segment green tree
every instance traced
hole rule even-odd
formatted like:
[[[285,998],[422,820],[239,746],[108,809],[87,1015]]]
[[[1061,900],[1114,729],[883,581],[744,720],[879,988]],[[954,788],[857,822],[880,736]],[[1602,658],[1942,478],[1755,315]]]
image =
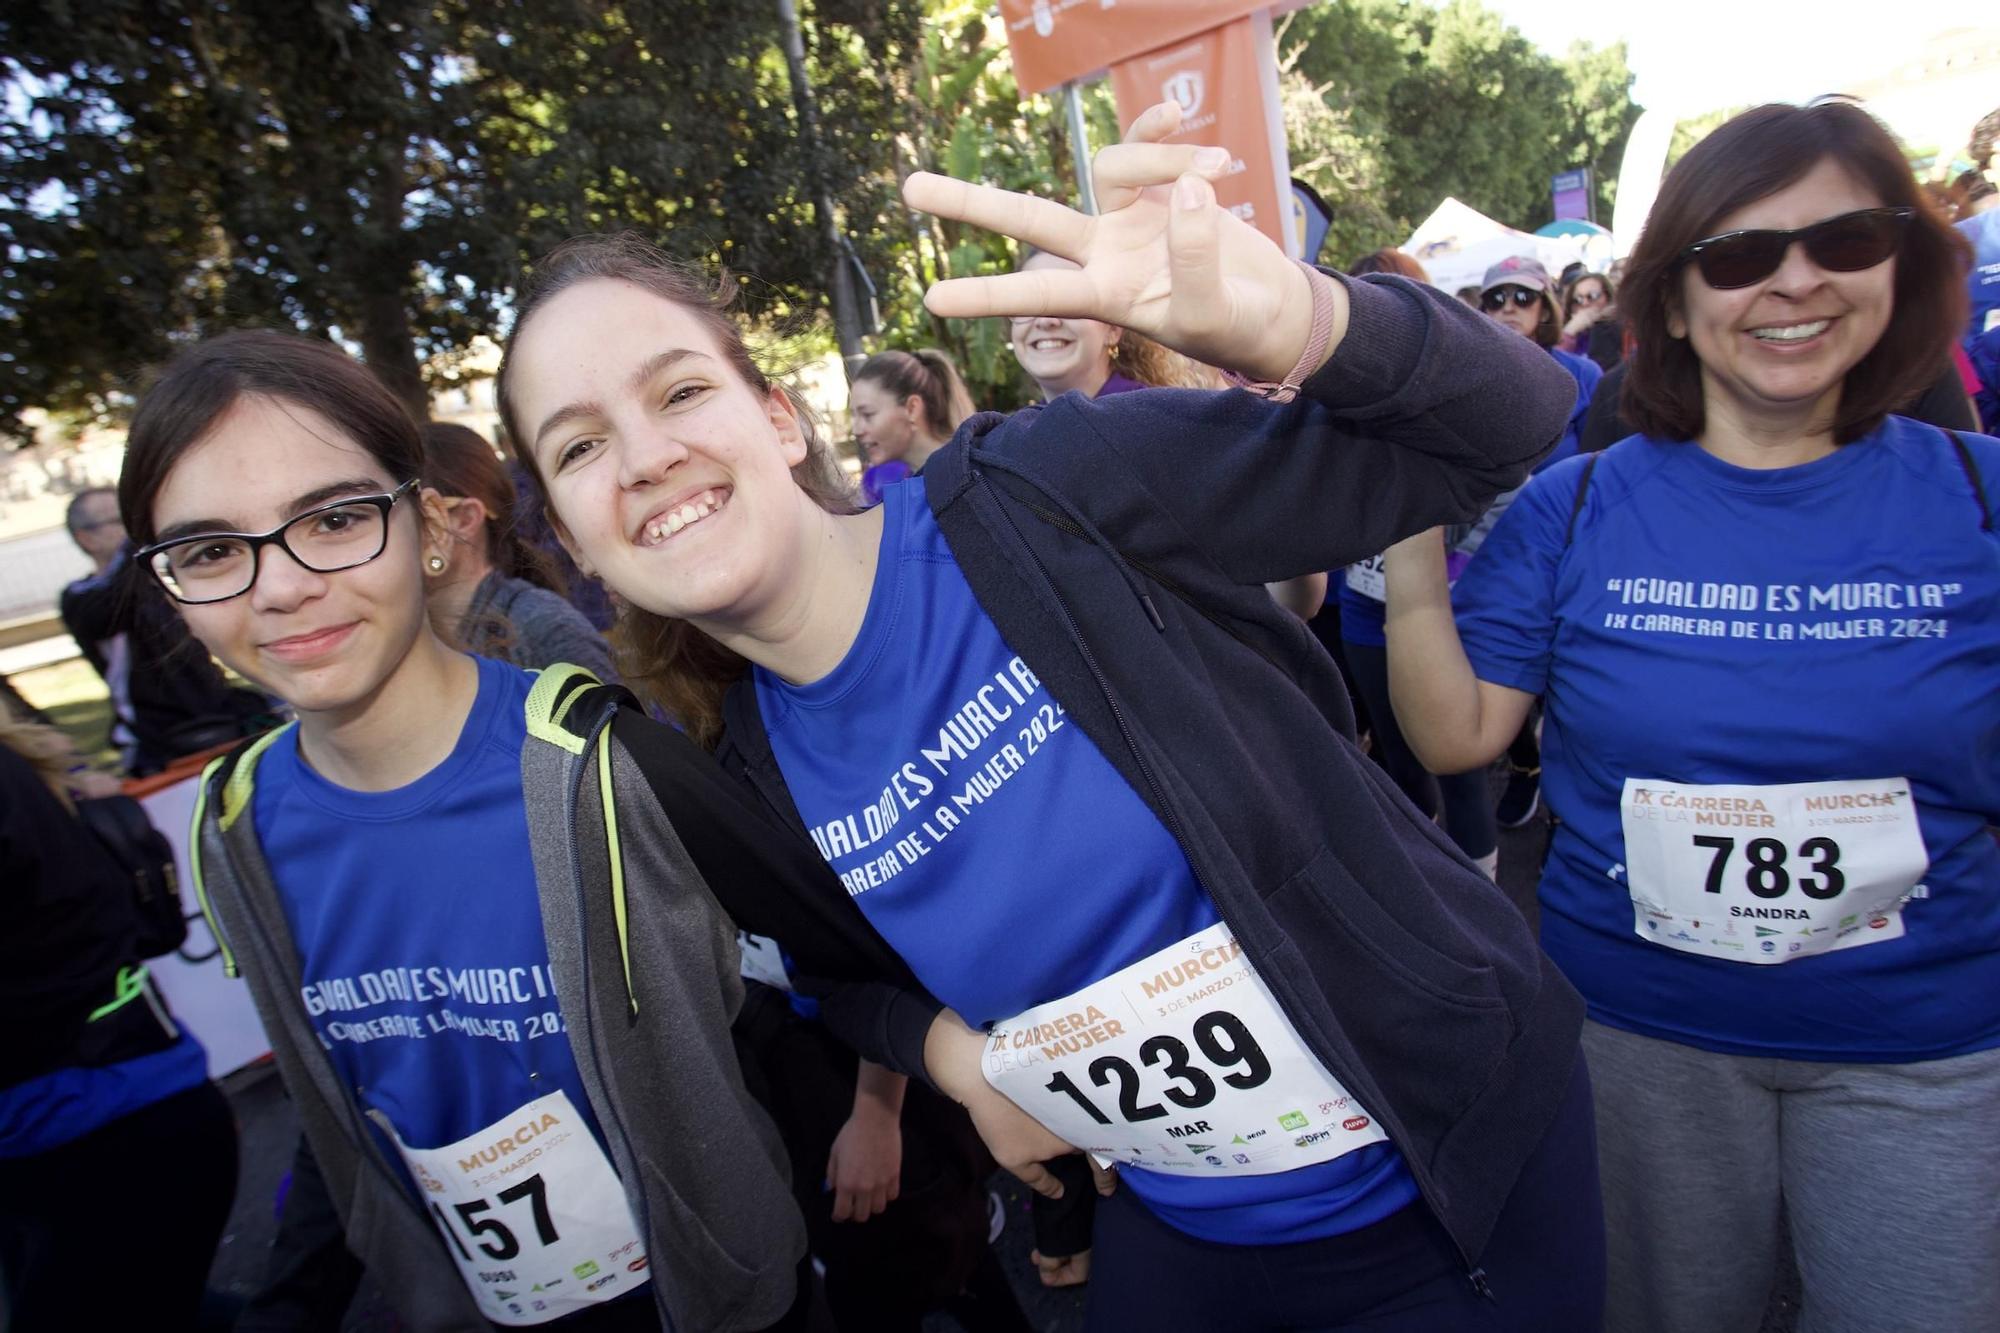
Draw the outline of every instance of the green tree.
[[[1583,42],[1574,43],[1560,64],[1569,84],[1570,135],[1566,145],[1572,165],[1590,167],[1594,184],[1596,219],[1608,227],[1616,200],[1617,175],[1622,162],[1624,147],[1642,111],[1630,96],[1633,82],[1626,45],[1622,41],[1601,49]]]
[[[261,0],[257,3],[23,0],[0,15],[0,68],[9,91],[0,154],[0,427],[29,405],[107,411],[119,406],[135,372],[187,339],[237,324],[277,325],[346,339],[406,401],[423,405],[423,367],[497,328],[527,262],[554,241],[580,231],[638,227],[689,259],[727,263],[758,278],[748,295],[760,316],[816,311],[830,261],[818,232],[772,5],[646,0],[579,6],[554,0]],[[887,130],[897,114],[872,51],[916,39],[915,4],[832,0],[802,9],[813,76],[841,93],[823,107],[838,191],[874,211],[891,176]]]
[[[931,171],[1075,203],[1077,191],[1073,157],[1060,103],[1042,95],[1023,101],[1014,78],[1004,32],[981,0],[930,0],[919,41],[882,53],[898,106],[893,189],[912,171]],[[1034,399],[1038,393],[1013,358],[1003,320],[941,320],[925,311],[920,297],[929,284],[944,278],[1011,272],[1021,258],[1007,238],[905,210],[892,195],[871,232],[857,215],[849,220],[884,257],[884,347],[938,346],[953,355],[977,405],[990,410],[1007,410]],[[1087,130],[1095,147],[1117,140],[1120,131],[1107,83],[1085,89]]]
[[[1622,44],[1600,50],[1580,44],[1560,61],[1543,54],[1477,0],[1455,0],[1441,7],[1418,0],[1353,0],[1309,7],[1292,16],[1279,41],[1287,72],[1287,124],[1294,163],[1336,211],[1326,254],[1338,263],[1368,249],[1399,243],[1448,194],[1508,224],[1531,230],[1549,219],[1549,177],[1572,166],[1592,166],[1598,181],[1600,209],[1607,216],[1618,157],[1639,111],[1630,101],[1631,76]]]
[[[1716,110],[1676,122],[1670,141],[1665,165],[1668,170],[1691,148],[1723,124],[1747,108],[1735,107]]]

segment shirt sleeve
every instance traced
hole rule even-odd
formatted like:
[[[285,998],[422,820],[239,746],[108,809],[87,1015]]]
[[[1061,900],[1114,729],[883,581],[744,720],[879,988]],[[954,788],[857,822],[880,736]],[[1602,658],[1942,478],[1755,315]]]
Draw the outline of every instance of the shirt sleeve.
[[[1587,459],[1576,458],[1532,479],[1509,505],[1453,589],[1453,605],[1458,631],[1475,675],[1481,680],[1533,694],[1542,694],[1547,684],[1556,626],[1556,574],[1566,546],[1570,516]]]

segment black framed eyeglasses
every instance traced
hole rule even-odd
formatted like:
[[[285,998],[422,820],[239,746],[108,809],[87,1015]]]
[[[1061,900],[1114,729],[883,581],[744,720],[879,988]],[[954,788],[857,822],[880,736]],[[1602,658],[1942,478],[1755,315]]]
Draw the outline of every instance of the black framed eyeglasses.
[[[1480,303],[1482,310],[1488,313],[1496,313],[1506,308],[1510,301],[1517,308],[1525,309],[1538,303],[1541,299],[1541,293],[1519,286],[1505,286],[1490,290],[1482,294]]]
[[[1906,207],[1881,207],[1840,214],[1803,228],[1788,230],[1750,229],[1729,232],[1695,242],[1680,252],[1678,263],[1693,262],[1709,287],[1720,290],[1739,289],[1766,279],[1779,268],[1792,243],[1803,244],[1809,258],[1822,269],[1833,272],[1857,272],[1877,266],[1895,254],[1916,210]]]
[[[305,569],[318,573],[333,573],[371,562],[386,548],[390,514],[395,503],[419,485],[414,477],[387,493],[349,497],[307,510],[266,533],[214,532],[180,537],[143,547],[136,555],[171,596],[181,604],[198,605],[230,600],[254,586],[263,549],[274,544]]]

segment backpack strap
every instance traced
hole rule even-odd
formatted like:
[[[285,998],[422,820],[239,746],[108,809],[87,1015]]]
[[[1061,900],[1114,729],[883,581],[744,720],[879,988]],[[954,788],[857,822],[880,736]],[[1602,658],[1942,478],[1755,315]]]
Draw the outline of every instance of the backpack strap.
[[[225,975],[233,979],[241,974],[221,928],[206,888],[202,858],[203,827],[212,796],[219,803],[218,830],[225,834],[252,802],[255,768],[263,753],[293,722],[246,741],[206,765],[198,782],[187,847],[192,882],[198,906],[217,945]]]
[[[1571,544],[1578,519],[1583,508],[1594,469],[1602,455],[1601,450],[1588,454],[1575,491],[1562,545],[1566,548]]]
[[[1994,532],[1994,520],[1983,482],[1969,449],[1957,432],[1941,427],[1953,445],[1960,465],[1967,477],[1981,512],[1981,531]]]
[[[561,768],[567,790],[542,791],[538,785],[553,776],[553,770],[541,764],[524,764],[524,791],[531,802],[552,801],[558,809],[590,771],[595,775],[602,812],[610,879],[611,902],[619,940],[628,1001],[636,1017],[637,1003],[632,978],[624,863],[610,747],[603,736],[621,706],[638,706],[636,698],[622,687],[605,684],[586,669],[569,663],[557,663],[540,671],[524,705],[530,744],[540,741],[557,747],[569,756]],[[594,763],[588,752],[595,748]]]
[[[620,702],[631,697],[627,691],[604,684],[587,669],[570,663],[555,663],[539,672],[524,706],[529,736],[558,746],[574,755],[581,755],[606,700]]]

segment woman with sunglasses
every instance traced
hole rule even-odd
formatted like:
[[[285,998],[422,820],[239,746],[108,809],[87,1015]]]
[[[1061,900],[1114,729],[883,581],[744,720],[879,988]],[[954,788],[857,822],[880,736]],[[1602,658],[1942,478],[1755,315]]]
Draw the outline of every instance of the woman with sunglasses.
[[[583,238],[538,264],[499,377],[502,407],[578,560],[619,593],[633,640],[659,646],[633,674],[840,872],[844,892],[948,1009],[885,1032],[881,1058],[964,1102],[999,1161],[1046,1189],[1045,1160],[1081,1145],[1118,1164],[1118,1188],[1097,1208],[1087,1327],[1582,1333],[1599,1322],[1596,1209],[1573,994],[1536,953],[1520,915],[1356,747],[1345,690],[1330,660],[1261,583],[1345,564],[1428,520],[1463,521],[1523,475],[1567,415],[1569,381],[1545,357],[1435,292],[1400,278],[1344,279],[1301,267],[1214,200],[1226,151],[1152,142],[1180,122],[1167,103],[1095,160],[1102,215],[920,173],[905,185],[911,206],[1051,249],[1075,264],[937,285],[926,297],[935,314],[971,318],[1059,310],[1138,331],[1203,362],[1235,362],[1261,392],[1147,390],[975,418],[908,484],[865,513],[811,485],[815,440],[749,352],[718,288],[631,238]]]
[[[1571,354],[1588,357],[1607,373],[1622,357],[1622,323],[1617,314],[1612,283],[1607,275],[1585,272],[1575,277],[1566,288],[1563,301],[1564,323],[1559,347]]]
[[[1482,285],[1480,307],[1486,315],[1545,349],[1576,380],[1577,392],[1569,421],[1555,447],[1537,466],[1543,471],[1575,453],[1579,434],[1602,370],[1594,362],[1563,347],[1563,317],[1552,282],[1539,260],[1516,255],[1489,267]]]
[[[1488,762],[1543,696],[1549,801],[1559,821],[1540,888],[1543,944],[1586,997],[1610,1241],[1613,1333],[1751,1333],[1760,1326],[1787,1221],[1805,1289],[1800,1327],[1818,1332],[1989,1328],[2000,1294],[1994,1203],[2000,1188],[2000,848],[1989,826],[2000,817],[2000,540],[1994,534],[2000,443],[1888,415],[1931,381],[1964,317],[1964,243],[1922,206],[1900,148],[1864,111],[1839,105],[1762,107],[1735,118],[1690,151],[1665,181],[1620,296],[1636,337],[1624,402],[1639,435],[1541,474],[1525,488],[1450,596],[1436,535],[1414,537],[1390,552],[1388,636],[1393,687],[1418,753],[1443,768]]]
[[[427,618],[426,572],[451,535],[418,512],[425,461],[417,426],[370,372],[325,342],[249,331],[198,343],[171,363],[134,416],[118,493],[141,563],[176,602],[196,640],[291,707],[299,720],[210,768],[194,820],[194,877],[228,965],[244,974],[350,1248],[414,1329],[560,1324],[564,1330],[766,1329],[804,1318],[803,1235],[775,1130],[745,1089],[729,1027],[741,993],[734,929],[707,890],[825,880],[824,866],[747,807],[709,762],[668,729],[632,716],[663,760],[636,790],[629,752],[604,735],[584,793],[544,778],[552,766],[572,775],[564,677],[457,652]],[[839,927],[798,944],[810,965]]]

